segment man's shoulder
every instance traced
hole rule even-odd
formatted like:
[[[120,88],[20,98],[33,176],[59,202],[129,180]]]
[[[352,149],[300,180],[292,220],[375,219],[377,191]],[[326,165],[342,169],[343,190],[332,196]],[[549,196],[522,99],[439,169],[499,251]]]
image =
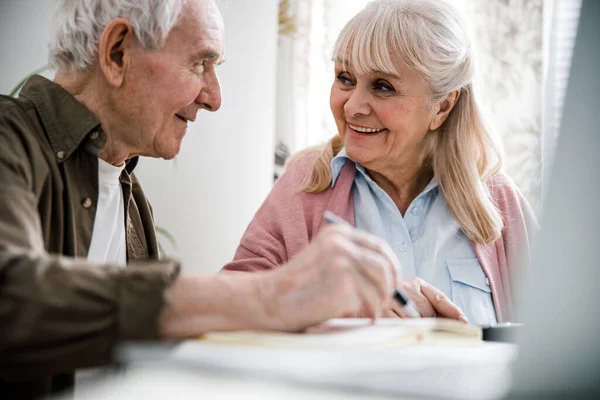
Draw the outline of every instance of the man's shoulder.
[[[0,117],[10,116],[15,115],[21,115],[26,118],[28,112],[34,108],[34,104],[30,101],[23,98],[17,98],[5,95],[0,95]]]
[[[38,116],[34,104],[25,99],[0,96],[0,162],[0,166],[24,175],[29,182],[35,181],[34,176],[42,177],[48,171],[43,167],[47,162],[45,155],[50,145],[45,138],[44,128]]]
[[[15,139],[18,137],[30,136],[33,140],[35,136],[33,130],[32,119],[36,118],[35,106],[30,101],[20,98],[16,98],[0,95],[0,136],[2,140]]]

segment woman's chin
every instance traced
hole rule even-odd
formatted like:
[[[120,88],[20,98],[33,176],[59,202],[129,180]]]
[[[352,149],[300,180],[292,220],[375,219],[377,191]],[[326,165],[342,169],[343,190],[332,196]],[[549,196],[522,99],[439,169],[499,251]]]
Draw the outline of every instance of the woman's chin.
[[[364,166],[374,159],[376,159],[378,151],[374,151],[373,149],[367,149],[350,144],[347,144],[345,147],[347,155],[350,159]]]

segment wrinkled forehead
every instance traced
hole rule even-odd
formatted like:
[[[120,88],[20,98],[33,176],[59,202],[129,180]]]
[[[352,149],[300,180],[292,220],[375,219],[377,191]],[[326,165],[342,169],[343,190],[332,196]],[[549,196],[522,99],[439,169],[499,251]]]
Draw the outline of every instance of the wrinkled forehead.
[[[185,4],[178,22],[174,29],[180,35],[184,38],[185,46],[191,50],[197,50],[212,54],[211,58],[221,58],[223,53],[224,29],[223,18],[214,0],[188,0]]]

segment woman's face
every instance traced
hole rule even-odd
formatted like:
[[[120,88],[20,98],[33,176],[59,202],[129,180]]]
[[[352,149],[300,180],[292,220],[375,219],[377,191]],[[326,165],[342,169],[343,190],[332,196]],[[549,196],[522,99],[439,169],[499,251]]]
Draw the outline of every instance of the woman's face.
[[[438,129],[431,124],[435,120],[436,111],[429,95],[427,86],[417,73],[406,68],[399,70],[399,75],[389,75],[382,73],[357,74],[351,65],[340,62],[335,65],[335,79],[331,89],[330,106],[340,135],[349,157],[370,170],[382,173],[396,166],[402,166],[409,162],[417,162],[422,150],[425,136],[430,129]]]

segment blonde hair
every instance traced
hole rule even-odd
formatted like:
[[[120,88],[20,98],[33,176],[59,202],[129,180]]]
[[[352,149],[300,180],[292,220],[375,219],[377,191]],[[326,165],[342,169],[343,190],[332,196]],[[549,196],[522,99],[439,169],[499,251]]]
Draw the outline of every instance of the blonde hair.
[[[407,68],[417,71],[428,85],[433,100],[439,100],[449,93],[460,89],[460,97],[440,128],[427,134],[425,150],[422,160],[433,168],[434,174],[452,213],[467,236],[477,243],[488,244],[500,237],[503,226],[503,219],[485,182],[501,169],[503,155],[502,146],[487,126],[473,90],[474,64],[471,42],[466,23],[458,10],[441,0],[374,0],[346,24],[336,42],[333,52],[333,60],[347,60],[358,75],[377,71],[397,75],[397,65],[393,60],[401,60]],[[341,138],[337,135],[322,148],[319,156],[309,170],[301,189],[310,193],[317,193],[329,188],[332,179],[330,165],[331,160],[343,146]]]

